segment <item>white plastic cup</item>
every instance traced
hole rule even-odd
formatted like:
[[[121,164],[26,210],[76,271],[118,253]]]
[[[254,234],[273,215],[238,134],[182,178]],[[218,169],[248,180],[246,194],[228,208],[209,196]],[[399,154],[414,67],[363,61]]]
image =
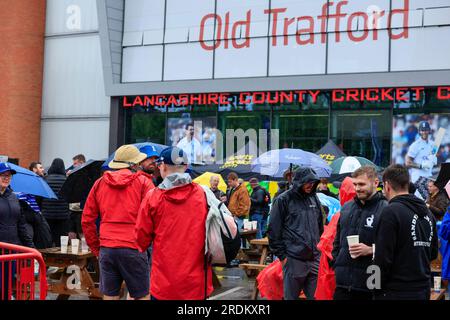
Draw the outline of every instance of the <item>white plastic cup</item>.
[[[78,254],[79,251],[80,241],[79,239],[73,239],[72,238],[71,243],[72,254]]]
[[[252,223],[249,221],[245,221],[244,224],[244,229],[249,230],[253,229],[252,228]]]
[[[89,248],[87,244],[86,239],[83,237],[81,240],[81,245],[82,253],[87,253],[89,252]]]
[[[349,247],[352,245],[360,243],[359,242],[359,235],[350,235],[352,236],[347,236],[347,239]],[[354,260],[356,257],[352,255],[351,256]]]
[[[253,230],[257,230],[257,221],[252,221],[252,228]]]
[[[440,291],[441,289],[441,277],[437,276],[435,276],[434,279],[434,290],[436,291]]]
[[[61,236],[61,253],[67,253],[68,248],[69,238],[68,236]]]

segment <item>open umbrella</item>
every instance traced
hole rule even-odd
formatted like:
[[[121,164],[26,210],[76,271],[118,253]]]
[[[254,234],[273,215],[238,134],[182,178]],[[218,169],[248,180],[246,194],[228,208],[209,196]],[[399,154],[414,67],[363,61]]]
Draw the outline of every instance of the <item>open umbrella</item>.
[[[252,163],[256,157],[256,148],[254,144],[248,143],[233,155],[229,156],[221,163],[202,165],[198,165],[194,164],[189,167],[191,176],[195,178],[206,172],[211,172],[220,174],[225,180],[229,173],[234,172],[241,178],[248,181],[251,178],[258,178],[260,181],[269,180],[267,175],[262,175],[259,173],[252,171]]]
[[[218,189],[224,192],[226,192],[227,188],[227,186],[225,182],[222,177],[218,174],[213,173],[209,172],[207,172],[192,180],[195,182],[201,185],[203,185],[209,187],[210,187],[210,180],[212,176],[218,176],[219,178],[219,182]]]
[[[32,195],[52,199],[59,199],[44,179],[31,171],[11,163],[7,163],[11,168],[17,172],[12,178],[11,183],[11,188],[16,192],[21,192]]]
[[[102,160],[89,160],[84,164],[78,167],[70,173],[66,180],[61,188],[60,193],[68,203],[76,203],[84,201],[87,197],[93,185],[97,179],[101,177],[102,165],[105,162]]]
[[[277,178],[283,177],[284,172],[294,165],[311,168],[316,172],[319,177],[329,177],[331,173],[331,169],[327,162],[317,155],[316,154],[299,149],[292,149],[287,148],[283,149],[275,149],[262,154],[257,159],[253,161],[252,171],[265,175]]]
[[[320,156],[323,159],[329,164],[330,164],[336,159],[341,157],[345,157],[347,155],[331,140],[329,140],[323,147],[316,152],[316,154]]]
[[[342,157],[335,160],[331,165],[333,175],[340,175],[353,173],[356,170],[362,166],[366,165],[373,166],[377,170],[381,169],[368,159],[361,157],[348,156],[346,157]]]
[[[330,222],[333,216],[339,211],[340,211],[341,207],[339,200],[336,199],[319,192],[316,192],[317,195],[321,204],[324,206],[328,207],[329,211],[327,218],[327,221]]]
[[[168,147],[167,146],[155,143],[149,142],[145,142],[141,143],[132,144],[135,146],[139,149],[143,148],[147,146],[150,146],[155,148],[157,153],[160,154],[162,150],[163,150]],[[102,169],[107,170],[109,170],[110,169],[108,165],[114,159],[115,153],[115,152],[111,154],[106,161],[105,160],[102,166]]]

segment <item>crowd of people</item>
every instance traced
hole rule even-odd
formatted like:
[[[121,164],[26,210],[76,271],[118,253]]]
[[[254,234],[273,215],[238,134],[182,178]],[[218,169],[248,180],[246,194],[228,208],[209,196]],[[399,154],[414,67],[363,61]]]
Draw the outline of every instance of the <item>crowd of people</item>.
[[[316,193],[321,192],[329,196],[336,196],[328,190],[327,181],[319,178],[313,169],[302,167],[287,173],[274,199],[255,177],[249,180],[250,190],[234,171],[227,176],[228,192],[219,191],[220,175],[211,175],[210,189],[217,199],[229,209],[239,230],[244,229],[244,217],[257,222],[257,238],[268,237],[270,252],[282,263],[283,277],[283,295],[285,300],[298,300],[302,292],[309,299],[361,300],[384,299],[429,299],[432,276],[430,263],[438,257],[438,235],[442,241],[450,241],[450,222],[449,199],[443,187],[430,177],[428,184],[428,197],[425,201],[415,196],[407,167],[392,164],[380,175],[372,166],[362,166],[342,181],[339,187],[340,212],[327,221],[327,209],[320,201]],[[205,255],[206,221],[209,210],[204,190],[186,173],[190,156],[179,147],[169,147],[158,153],[154,147],[147,146],[140,149],[132,145],[124,145],[116,151],[107,171],[95,182],[86,199],[79,203],[68,203],[63,197],[48,199],[13,192],[10,187],[11,178],[16,172],[5,163],[0,163],[0,241],[37,248],[60,247],[61,236],[68,236],[72,239],[84,237],[93,254],[98,258],[100,270],[100,289],[106,300],[119,300],[123,281],[128,289],[130,299],[149,300],[200,300],[208,298],[213,292],[212,267]],[[86,162],[84,155],[76,155],[71,166],[67,171],[62,159],[55,159],[46,173],[41,163],[33,162],[29,169],[43,177],[57,196],[68,175]],[[442,278],[449,279],[449,249],[442,258]],[[5,279],[0,279],[2,290],[6,290]],[[375,270],[375,281],[371,283],[371,270]],[[437,224],[438,220],[443,220],[438,233]]]

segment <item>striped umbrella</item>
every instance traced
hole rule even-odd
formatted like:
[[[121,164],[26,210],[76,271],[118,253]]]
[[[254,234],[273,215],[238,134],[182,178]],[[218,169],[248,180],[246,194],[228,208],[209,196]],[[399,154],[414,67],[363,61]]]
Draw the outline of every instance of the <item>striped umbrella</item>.
[[[348,156],[346,157],[342,157],[335,160],[333,162],[330,166],[332,170],[332,174],[334,175],[338,175],[342,174],[351,173],[353,172],[362,166],[367,165],[375,167],[378,171],[379,167],[369,160],[362,157]]]

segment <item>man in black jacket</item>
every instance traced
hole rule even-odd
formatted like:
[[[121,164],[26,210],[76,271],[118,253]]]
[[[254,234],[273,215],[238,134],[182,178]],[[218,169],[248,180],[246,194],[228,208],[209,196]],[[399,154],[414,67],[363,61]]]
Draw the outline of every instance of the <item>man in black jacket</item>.
[[[257,226],[258,232],[256,238],[260,240],[265,232],[267,222],[268,210],[269,206],[268,205],[270,198],[267,191],[260,186],[257,178],[253,178],[249,181],[253,191],[250,197],[251,202],[250,213],[250,221],[257,221]]]
[[[323,228],[323,218],[320,203],[316,195],[316,191],[319,179],[314,171],[309,168],[300,168],[295,173],[292,188],[280,195],[273,204],[270,214],[271,218],[268,233],[270,250],[283,262],[283,276],[284,300],[298,300],[302,289],[309,300],[313,300],[317,284],[317,277],[320,254],[317,247]]]
[[[378,223],[382,210],[387,206],[387,202],[381,193],[376,190],[379,183],[376,171],[372,166],[363,166],[356,170],[352,175],[356,193],[354,200],[348,202],[342,207],[332,251],[333,260],[332,264],[335,271],[336,283],[336,287],[334,295],[334,300],[372,300],[373,296],[372,292],[367,286],[367,279],[371,275],[367,273],[367,269],[372,263],[372,259],[373,253],[372,246],[375,242],[375,229]],[[347,237],[356,235],[359,236],[359,243],[349,246]]]
[[[46,219],[50,227],[54,244],[56,247],[60,247],[61,243],[60,236],[68,236],[70,225],[70,216],[69,205],[59,194],[62,187],[66,179],[66,175],[64,163],[62,159],[56,157],[53,161],[51,166],[48,171],[48,175],[45,179],[50,187],[59,198],[57,199],[44,199],[42,202],[42,206],[41,210],[43,215]]]
[[[410,178],[406,168],[399,165],[392,165],[386,169],[383,175],[384,192],[390,203],[382,212],[376,232],[376,240],[374,265],[380,267],[381,277],[381,287],[374,298],[382,300],[429,300],[430,296],[431,273],[430,266],[431,261],[437,258],[438,250],[438,243],[436,225],[434,217],[422,200],[408,193],[408,189]]]

